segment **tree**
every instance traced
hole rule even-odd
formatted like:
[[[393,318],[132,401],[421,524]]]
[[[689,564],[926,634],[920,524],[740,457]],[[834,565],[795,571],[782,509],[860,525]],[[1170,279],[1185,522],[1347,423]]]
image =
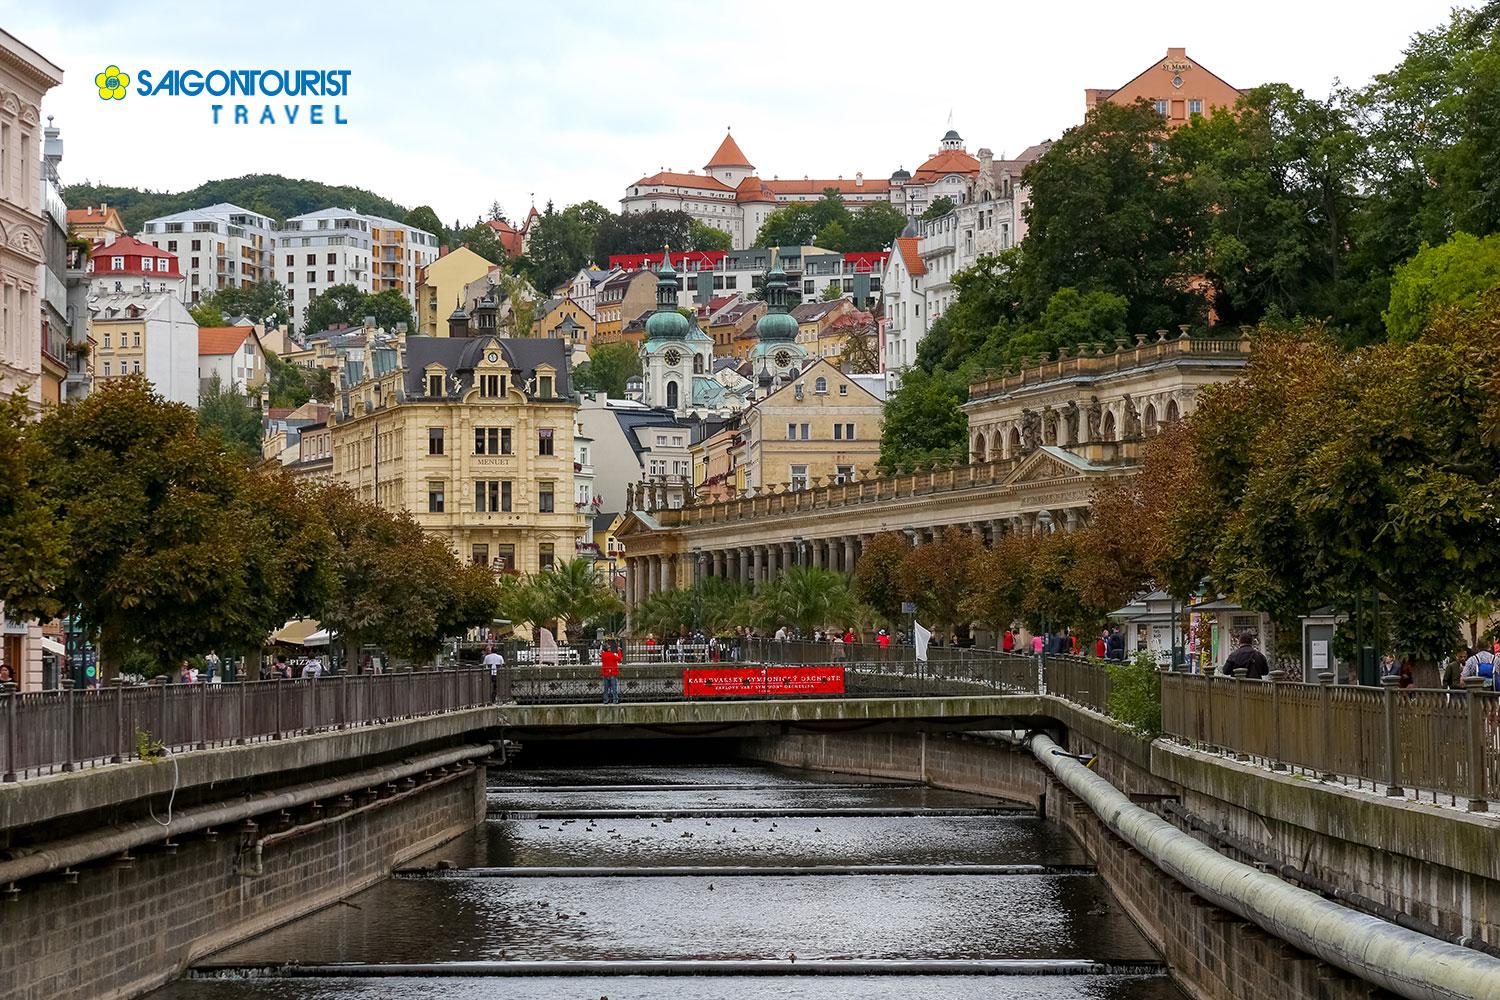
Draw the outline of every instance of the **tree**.
[[[605,579],[598,571],[594,560],[576,558],[556,564],[552,569],[535,574],[530,580],[539,590],[551,618],[559,619],[562,623],[565,634],[576,640],[585,621],[623,610],[623,605]]]
[[[842,289],[832,282],[823,291],[820,296],[820,301],[827,302],[835,301],[843,297]]]
[[[364,299],[361,308],[365,311],[359,318],[361,323],[366,316],[373,316],[377,326],[388,331],[395,331],[399,325],[404,323],[408,332],[415,332],[416,326],[412,306],[400,290],[393,288],[388,288],[376,293],[369,295]]]
[[[485,222],[479,222],[455,235],[458,242],[483,258],[493,264],[501,264],[507,261],[509,256],[496,231]]]
[[[856,252],[863,251],[878,251],[890,248],[907,225],[907,219],[902,212],[886,202],[875,202],[864,206],[852,214],[850,221],[844,223],[847,234],[847,250]]]
[[[195,322],[200,328],[221,327],[226,325],[225,319],[218,307],[208,300],[204,300],[193,306],[189,307],[189,312]]]
[[[857,310],[845,314],[834,320],[829,327],[829,333],[839,341],[839,352],[842,365],[852,372],[859,374],[871,374],[879,371],[879,352],[875,320],[872,313]]]
[[[962,569],[969,566],[982,547],[970,532],[949,528],[934,542],[915,546],[902,561],[897,577],[904,597],[916,603],[918,619],[924,618],[933,626],[950,630],[966,623],[960,608],[970,582]]]
[[[732,247],[732,240],[729,234],[718,228],[696,219],[690,219],[686,249],[697,251],[729,251]]]
[[[922,220],[927,221],[938,219],[954,211],[956,206],[952,198],[945,195],[938,195],[927,207],[920,216]]]
[[[225,387],[216,373],[200,398],[197,414],[198,431],[209,439],[218,441],[228,452],[246,461],[258,459],[261,453],[262,414],[246,395],[232,387]]]
[[[447,244],[451,235],[431,207],[427,205],[420,205],[407,212],[403,218],[404,224],[427,232],[435,236],[440,244]]]
[[[226,319],[247,318],[253,323],[273,328],[289,321],[291,313],[289,296],[285,287],[274,279],[236,287],[232,286],[216,290],[203,298],[197,308],[211,310],[206,314],[211,317],[216,314],[220,320],[216,323],[204,323],[200,321],[199,325],[225,325]]]
[[[811,205],[803,202],[794,202],[778,208],[769,213],[756,236],[753,246],[760,247],[800,246],[812,244],[819,228]]]
[[[904,534],[886,532],[875,536],[864,546],[856,563],[853,578],[855,592],[860,601],[869,606],[887,622],[899,622],[904,594],[899,577],[901,567],[912,546]]]
[[[1416,255],[1396,269],[1391,282],[1390,304],[1383,317],[1388,335],[1394,341],[1414,341],[1440,310],[1452,307],[1470,310],[1478,308],[1480,295],[1500,286],[1500,233],[1480,239],[1466,233],[1457,233],[1448,241],[1435,247],[1424,244]]]
[[[903,375],[900,389],[886,401],[879,464],[885,473],[926,462],[960,460],[967,457],[967,437],[968,421],[960,408],[966,397],[966,385],[961,379],[940,370],[931,374],[914,367]]]
[[[855,616],[857,601],[847,578],[841,573],[815,567],[793,566],[762,588],[757,597],[766,626],[790,624],[797,626],[803,636],[809,636],[817,629],[827,626],[847,626]]]
[[[624,342],[591,345],[588,359],[574,371],[574,385],[579,391],[603,393],[610,398],[624,399],[628,380],[641,374],[640,358],[634,346]]]
[[[594,248],[593,260],[603,262],[613,255],[658,252],[665,247],[677,251],[690,249],[693,219],[683,210],[654,209],[643,212],[619,214],[606,213],[597,226]]]
[[[521,270],[538,290],[547,294],[572,277],[581,268],[593,262],[599,230],[613,214],[594,201],[585,201],[557,212],[549,201],[546,208],[532,223],[528,234],[529,248],[521,263]]]
[[[0,399],[0,598],[7,606],[7,613],[14,619],[23,608],[36,617],[51,619],[62,609],[57,597],[68,574],[69,527],[60,517],[56,498],[45,488],[50,459],[32,421],[28,403],[23,393],[17,392]]]
[[[959,613],[969,619],[983,623],[993,632],[998,633],[1023,619],[1030,587],[1030,569],[1035,557],[1037,544],[1035,536],[1013,533],[1001,535],[992,546],[975,552],[960,572],[964,581],[964,594],[959,603]]]
[[[305,313],[304,332],[310,336],[340,323],[352,325],[362,322],[363,308],[367,293],[353,284],[344,283],[331,286],[312,299]]]
[[[505,215],[501,203],[497,200],[493,200],[486,214],[487,221],[505,221]]]

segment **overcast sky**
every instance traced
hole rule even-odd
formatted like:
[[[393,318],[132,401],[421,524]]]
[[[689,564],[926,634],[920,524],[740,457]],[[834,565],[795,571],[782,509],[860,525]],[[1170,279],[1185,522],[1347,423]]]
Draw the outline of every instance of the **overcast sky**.
[[[1238,88],[1278,80],[1323,97],[1337,81],[1355,85],[1394,65],[1411,34],[1444,22],[1452,4],[1438,0],[1270,0],[1193,4],[1175,18],[1162,5],[1082,0],[1047,4],[987,2],[737,3],[411,3],[255,0],[251,4],[0,0],[0,25],[64,69],[67,79],[43,102],[65,139],[64,178],[178,191],[215,178],[265,171],[363,187],[407,205],[431,204],[445,221],[471,221],[497,198],[512,217],[551,198],[560,205],[593,198],[616,210],[625,185],[659,168],[700,169],[729,127],[762,176],[884,176],[929,156],[951,119],[971,151],[987,145],[999,156],[1058,135],[1083,117],[1085,87],[1118,87],[1176,47]],[[347,126],[212,125],[208,97],[99,100],[93,76],[110,63],[123,69],[333,68],[350,70],[350,96],[338,99]]]

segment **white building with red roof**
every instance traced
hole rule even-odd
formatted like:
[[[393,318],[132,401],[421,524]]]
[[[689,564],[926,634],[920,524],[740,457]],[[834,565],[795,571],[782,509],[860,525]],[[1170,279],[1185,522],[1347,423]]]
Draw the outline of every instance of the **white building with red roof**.
[[[181,296],[185,279],[176,254],[129,236],[118,236],[111,241],[96,243],[91,251],[87,267],[91,294],[106,295],[131,293],[150,294],[169,292]]]

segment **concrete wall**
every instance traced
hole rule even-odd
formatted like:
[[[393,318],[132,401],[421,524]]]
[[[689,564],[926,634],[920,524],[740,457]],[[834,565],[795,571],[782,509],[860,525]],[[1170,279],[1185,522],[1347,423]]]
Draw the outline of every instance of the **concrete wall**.
[[[1289,946],[1192,894],[1112,834],[1088,807],[1048,776],[1027,752],[983,737],[886,734],[793,736],[746,741],[742,752],[752,760],[861,775],[926,781],[934,786],[983,793],[1039,806],[1081,844],[1120,903],[1168,963],[1178,984],[1197,999],[1286,1000],[1290,997],[1324,1000],[1367,1000],[1371,986]]]
[[[22,1000],[113,1000],[137,996],[176,977],[192,961],[356,892],[387,876],[392,868],[472,828],[484,818],[484,768],[472,768],[426,790],[264,848],[259,875],[243,845],[275,829],[276,817],[264,818],[256,832],[237,828],[185,838],[175,848],[163,845],[135,852],[133,862],[90,865],[75,875],[28,880],[14,898],[0,904],[5,932],[0,938],[0,996]],[[305,823],[310,817],[298,815],[290,822]]]

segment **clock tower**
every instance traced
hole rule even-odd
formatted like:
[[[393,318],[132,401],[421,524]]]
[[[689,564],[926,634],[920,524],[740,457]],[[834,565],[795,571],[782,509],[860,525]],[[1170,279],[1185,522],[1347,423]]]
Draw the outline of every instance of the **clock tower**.
[[[787,276],[778,261],[766,276],[764,286],[768,311],[756,322],[757,343],[751,350],[749,356],[753,377],[765,385],[788,379],[802,370],[807,361],[807,351],[797,342],[798,326],[796,319],[789,313],[787,303]]]
[[[651,406],[665,408],[679,414],[686,414],[693,406],[695,378],[710,378],[713,370],[713,341],[679,310],[677,306],[679,283],[668,252],[664,251],[662,265],[657,274],[656,308],[646,321],[646,335],[640,349],[643,378],[643,402]]]

